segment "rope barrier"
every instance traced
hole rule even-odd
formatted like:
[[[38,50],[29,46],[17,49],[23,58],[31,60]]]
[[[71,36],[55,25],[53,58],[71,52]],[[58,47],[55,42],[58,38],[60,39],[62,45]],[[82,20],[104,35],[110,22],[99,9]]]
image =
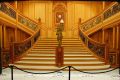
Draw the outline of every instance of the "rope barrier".
[[[91,74],[98,74],[110,72],[114,70],[118,69],[118,67],[113,69],[101,72],[88,72],[76,69],[76,68],[72,66],[70,67],[77,71],[84,73]]]
[[[5,67],[3,67],[2,70],[7,69],[5,68],[9,68],[9,66]]]
[[[28,71],[21,69],[17,67],[12,64],[10,64],[9,67],[11,70],[11,80],[13,80],[14,75],[13,72],[14,67],[15,68],[24,72],[32,74],[48,74],[57,72],[61,72],[59,71],[66,69],[67,67],[69,71],[68,80],[71,80],[71,68],[74,70],[84,73],[91,74],[97,74],[110,72],[119,68],[119,67],[109,70],[101,72],[88,72],[76,69],[76,68],[72,66],[68,66],[64,67],[61,69],[50,72],[38,73]]]
[[[77,69],[75,67],[71,66],[67,66],[61,69],[50,72],[40,73],[36,73],[24,70],[19,68],[15,66],[12,67],[15,67],[17,69],[27,73],[36,74],[48,74],[52,73],[59,72],[67,68],[71,68],[70,69],[72,68],[77,71],[84,73],[91,74],[97,74],[110,72],[119,68],[119,67],[109,70],[101,72],[88,72]],[[9,67],[10,67],[10,66],[9,65]],[[6,68],[5,67],[5,69],[6,69]]]
[[[36,73],[24,70],[19,68],[15,66],[12,67],[15,67],[17,69],[27,73],[34,74],[48,74],[52,73],[59,72],[67,68],[68,66],[65,67],[61,69],[55,71],[42,73]],[[10,66],[9,65],[9,67],[10,67]]]

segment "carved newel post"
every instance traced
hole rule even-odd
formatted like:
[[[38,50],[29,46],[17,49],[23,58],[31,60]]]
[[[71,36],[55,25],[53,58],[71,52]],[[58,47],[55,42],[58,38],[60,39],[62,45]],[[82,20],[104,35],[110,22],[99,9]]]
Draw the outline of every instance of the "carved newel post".
[[[64,23],[64,22],[61,18],[60,24],[58,24],[57,29],[56,35],[57,35],[58,46],[56,48],[56,66],[58,67],[62,67],[63,65],[63,56],[64,52],[63,51],[63,47],[61,46],[62,42],[63,35],[62,34]]]

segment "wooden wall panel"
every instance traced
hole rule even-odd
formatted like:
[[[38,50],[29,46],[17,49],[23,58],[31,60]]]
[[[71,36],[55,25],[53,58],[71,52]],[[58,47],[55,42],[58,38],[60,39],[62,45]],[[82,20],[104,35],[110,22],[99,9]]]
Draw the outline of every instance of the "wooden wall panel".
[[[8,27],[6,27],[6,47],[9,48],[9,46],[10,42],[14,42],[15,40],[14,28]]]
[[[23,12],[23,2],[19,1],[18,0],[17,8],[22,14]]]
[[[112,1],[106,1],[105,4],[105,8],[107,8],[111,5]]]
[[[41,18],[41,20],[44,24],[45,22],[45,17],[46,19],[45,14],[45,3],[36,3],[38,2],[34,3],[35,5],[35,20]],[[48,14],[49,14],[49,13],[48,12]]]
[[[15,41],[15,37],[18,37],[16,38],[17,40],[16,41],[19,42],[24,41],[26,39],[30,37],[31,36],[19,29],[17,29],[17,36],[16,36],[15,35],[15,29],[10,27],[6,27],[6,30],[3,30],[6,32],[3,32],[3,36],[4,34],[3,38],[5,39],[3,43],[5,44],[3,44],[4,48],[9,48],[9,46],[11,42],[15,42]],[[4,35],[5,34],[7,35]],[[6,36],[6,37],[5,38],[5,36]]]
[[[34,19],[35,15],[35,10],[34,12],[35,4],[33,2],[29,2],[29,13],[28,17],[29,17],[33,19]]]
[[[102,2],[94,1],[90,2],[92,1],[67,1],[66,5],[65,3],[67,9],[66,18],[67,18],[66,25],[66,31],[63,32],[63,36],[66,37],[76,37],[74,36],[78,37],[78,32],[74,31],[75,32],[77,32],[73,35],[72,36],[73,30],[73,28],[77,28],[78,26],[78,21],[80,17],[82,21],[83,22],[91,18],[96,15],[100,12],[102,11]],[[19,8],[22,9],[22,8],[24,9],[20,11],[23,11],[23,14],[37,21],[39,17],[40,19],[41,17],[41,21],[44,26],[42,26],[47,28],[49,29],[45,29],[48,31],[42,30],[45,32],[42,32],[43,34],[47,32],[52,34],[41,35],[41,37],[45,37],[46,36],[50,38],[54,38],[56,37],[55,33],[55,29],[53,28],[55,28],[53,22],[54,24],[53,20],[54,22],[53,18],[54,20],[53,11],[53,5],[54,7],[53,1],[23,1],[19,1],[18,4],[18,8],[19,7],[21,3],[19,3],[20,2],[22,2],[23,6],[24,7]]]
[[[89,36],[89,37],[98,42],[102,43],[102,30],[100,30],[90,35]]]
[[[17,31],[17,42],[20,42],[30,37],[30,35],[28,35],[28,34],[24,32],[19,29]]]
[[[29,16],[29,5],[28,1],[24,1],[23,4],[23,14],[27,16],[28,18]]]
[[[2,38],[3,34],[2,33],[2,25],[0,23],[0,49],[2,46],[2,40],[3,42]]]

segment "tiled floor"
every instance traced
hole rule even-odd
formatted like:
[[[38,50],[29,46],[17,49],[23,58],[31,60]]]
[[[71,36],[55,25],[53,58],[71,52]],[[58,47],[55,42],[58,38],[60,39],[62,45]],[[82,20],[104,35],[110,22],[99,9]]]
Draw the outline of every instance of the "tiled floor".
[[[68,80],[68,71],[64,71],[48,74],[32,74],[23,72],[18,70],[14,70],[14,80]],[[75,71],[71,71],[71,80],[120,80],[120,76],[118,70],[118,69],[111,72],[98,74],[88,74]],[[4,74],[0,75],[0,80],[11,80],[10,69],[5,69],[4,71],[3,69],[3,73]]]

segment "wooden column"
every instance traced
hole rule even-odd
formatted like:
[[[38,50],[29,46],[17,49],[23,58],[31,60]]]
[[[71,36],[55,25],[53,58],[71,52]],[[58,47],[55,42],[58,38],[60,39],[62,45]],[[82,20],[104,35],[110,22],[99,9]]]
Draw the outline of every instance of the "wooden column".
[[[5,49],[7,45],[6,42],[7,38],[6,37],[6,25],[3,25],[3,46]]]
[[[2,25],[0,23],[0,74],[2,74],[2,44],[3,46],[2,41]]]
[[[113,48],[115,48],[115,27],[113,27]]]
[[[13,2],[15,3],[15,7],[17,10],[17,1]]]
[[[103,7],[103,11],[105,8],[105,1],[102,2]]]
[[[105,43],[105,30],[103,28],[102,33],[102,43]]]
[[[1,52],[2,44],[2,25],[0,23],[0,74],[2,74],[2,50]]]
[[[15,41],[16,43],[18,39],[17,36],[17,28],[15,28],[15,34],[14,32],[15,36]]]
[[[2,49],[2,25],[0,23],[0,46]]]
[[[79,25],[81,25],[81,18],[79,18],[78,24],[78,39],[80,36],[79,32],[80,34],[80,26]]]
[[[120,48],[119,47],[119,40],[120,42],[119,37],[119,32],[120,34],[119,29],[119,27],[118,24],[116,30],[117,28],[117,33],[116,37],[117,35],[116,40],[117,38],[116,43],[116,49]]]

